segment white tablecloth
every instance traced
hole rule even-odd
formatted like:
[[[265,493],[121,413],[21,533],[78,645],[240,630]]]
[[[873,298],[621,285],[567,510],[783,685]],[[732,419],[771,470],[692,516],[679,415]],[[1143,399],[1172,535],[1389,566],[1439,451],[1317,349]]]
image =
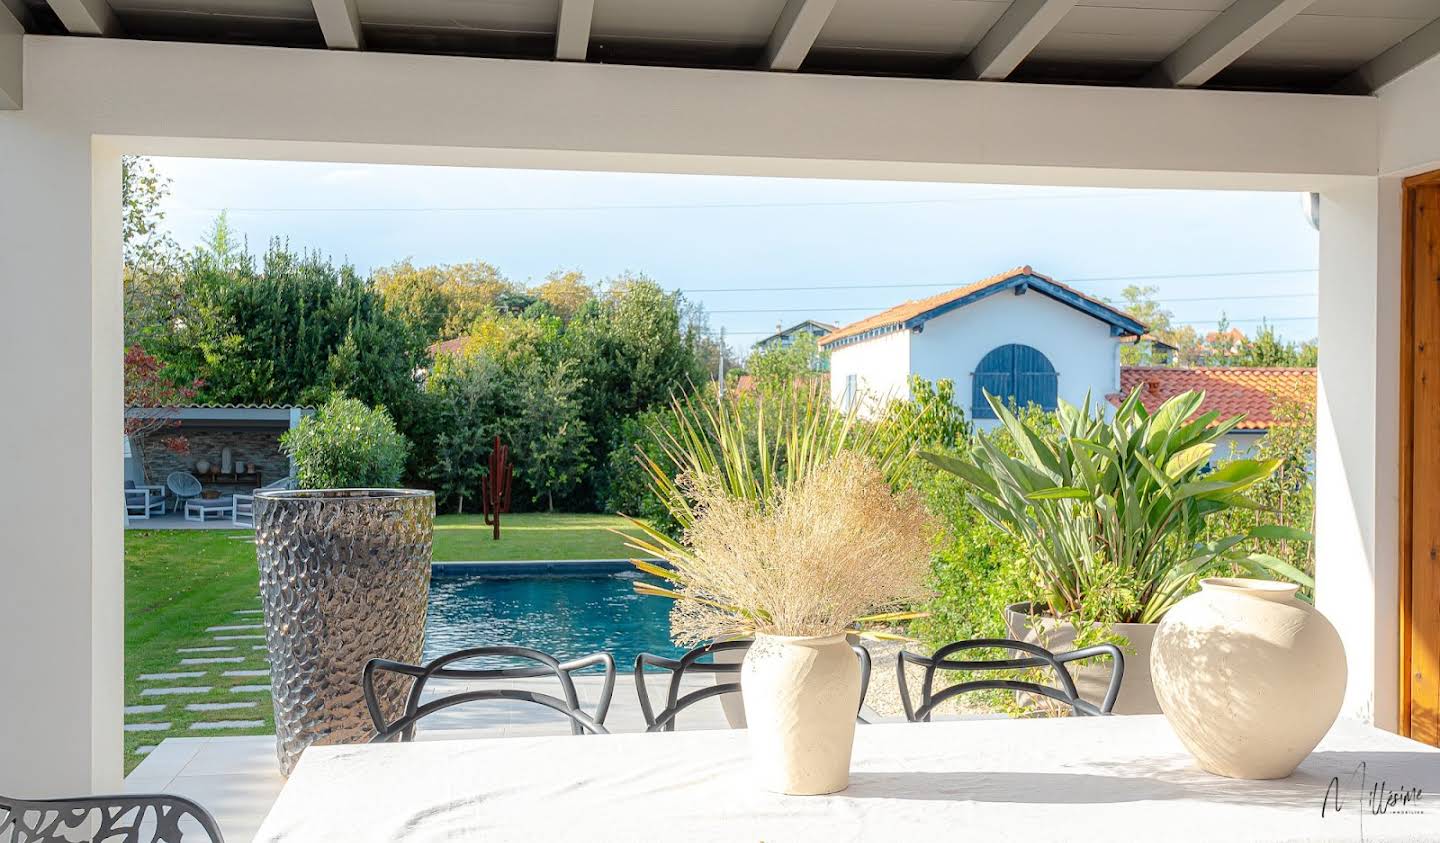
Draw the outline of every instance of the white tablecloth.
[[[1027,841],[1362,840],[1390,840],[1440,841],[1440,751],[1351,721],[1341,721],[1291,779],[1267,782],[1231,780],[1202,773],[1185,753],[1162,717],[1119,717],[971,721],[859,726],[849,790],[826,797],[787,797],[759,791],[750,780],[745,731],[722,731],[421,742],[372,746],[318,747],[308,750],[257,836],[256,841],[646,841],[885,841],[976,840]],[[1376,814],[1372,788],[1382,780],[1385,794],[1421,788],[1420,799]],[[1337,776],[1341,809],[1321,805]]]

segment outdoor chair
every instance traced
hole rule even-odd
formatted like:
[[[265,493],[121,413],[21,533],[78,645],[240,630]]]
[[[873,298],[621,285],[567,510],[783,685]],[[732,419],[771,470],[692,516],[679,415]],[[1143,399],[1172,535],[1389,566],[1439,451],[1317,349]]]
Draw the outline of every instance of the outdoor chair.
[[[362,684],[365,701],[376,731],[371,743],[414,740],[416,724],[425,717],[455,706],[478,701],[508,700],[532,703],[547,707],[566,716],[570,722],[572,734],[608,734],[604,725],[613,693],[616,675],[614,659],[609,653],[599,653],[562,663],[549,654],[534,649],[512,646],[487,646],[467,649],[444,655],[422,666],[407,664],[379,658],[371,659],[363,669]],[[446,695],[421,706],[420,701],[427,682],[433,679],[491,680],[553,677],[559,680],[564,699],[538,692],[514,688],[491,688]],[[392,721],[385,719],[376,692],[376,678],[382,671],[412,677],[403,715]],[[604,667],[604,679],[593,716],[581,708],[571,673],[597,664]],[[474,669],[455,667],[449,665],[480,657],[505,657],[526,659],[538,663],[534,666]]]
[[[240,527],[254,527],[254,493],[250,494],[237,494],[233,496],[232,525]],[[292,476],[288,476],[256,489],[254,492],[291,490],[296,486],[296,479]]]
[[[169,474],[166,479],[166,485],[176,500],[175,511],[179,511],[183,505],[188,499],[198,497],[204,489],[200,480],[190,473],[182,471],[177,471]]]
[[[127,521],[150,518],[152,514],[165,514],[164,486],[146,486],[138,485],[132,480],[125,480],[124,485],[125,513]]]
[[[897,668],[900,696],[907,720],[911,722],[928,722],[937,706],[961,694],[984,690],[1006,690],[1037,695],[1065,704],[1076,716],[1109,716],[1123,682],[1124,660],[1121,651],[1114,644],[1103,644],[1058,654],[1028,642],[1008,639],[974,639],[945,645],[928,657],[902,651],[898,653]],[[1113,669],[1102,703],[1098,706],[1080,697],[1066,664],[1106,655],[1113,661]],[[938,692],[933,691],[936,671],[1005,671],[1038,669],[1053,670],[1060,687],[1014,678],[972,680],[959,682]],[[982,649],[1003,649],[1030,654],[1026,657],[982,660],[952,659],[951,654]],[[916,665],[925,669],[918,708],[912,703],[906,672],[906,665]]]
[[[177,843],[206,839],[211,843],[224,843],[217,821],[201,805],[180,796],[157,795],[122,795],[56,799],[14,799],[0,795],[0,840],[30,843]]]
[[[739,681],[718,684],[698,689],[682,696],[679,689],[686,672],[716,675],[739,675],[742,663],[717,663],[713,661],[698,661],[703,657],[726,651],[745,651],[752,645],[752,639],[715,642],[690,650],[677,660],[649,653],[641,653],[636,657],[633,672],[636,689],[648,732],[674,731],[676,717],[682,711],[703,700],[741,691]],[[671,672],[667,688],[665,708],[656,715],[645,682],[645,667],[660,668]],[[871,667],[871,660],[868,650],[858,645],[852,645],[861,666],[860,700],[857,709],[857,722],[864,724],[868,722],[860,715],[868,689]]]

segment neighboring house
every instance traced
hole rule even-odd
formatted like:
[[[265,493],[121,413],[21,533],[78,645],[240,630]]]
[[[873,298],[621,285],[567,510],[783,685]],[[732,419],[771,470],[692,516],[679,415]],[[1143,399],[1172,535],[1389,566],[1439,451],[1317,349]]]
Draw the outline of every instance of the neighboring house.
[[[1217,411],[1222,419],[1243,415],[1244,419],[1220,444],[1215,453],[1215,459],[1253,454],[1256,445],[1275,423],[1275,411],[1286,400],[1313,404],[1316,397],[1316,370],[1312,368],[1180,367],[1127,366],[1121,369],[1119,390],[1107,398],[1116,406],[1138,387],[1143,389],[1141,400],[1147,409],[1154,410],[1165,400],[1179,393],[1196,390],[1205,392],[1206,398],[1200,412]]]
[[[174,422],[136,441],[126,440],[125,478],[140,484],[164,484],[169,473],[180,471],[196,474],[205,486],[228,492],[248,491],[284,478],[294,473],[292,463],[280,446],[280,435],[299,424],[303,417],[314,412],[314,408],[288,405],[243,405],[228,404],[187,406],[176,408],[128,408],[127,417],[162,416]],[[188,444],[188,453],[180,454],[165,446],[165,439],[182,436]],[[225,448],[231,451],[231,472],[222,472]],[[203,461],[210,470],[203,473],[196,467]],[[234,471],[238,464],[243,464],[245,472]]]
[[[1144,335],[1148,328],[1129,314],[1024,266],[926,299],[907,302],[829,333],[819,343],[830,353],[832,401],[845,409],[860,401],[861,412],[872,416],[887,399],[909,399],[909,381],[913,375],[932,381],[950,378],[968,416],[983,422],[995,418],[983,395],[984,390],[1023,406],[1031,403],[1053,410],[1059,398],[1078,405],[1088,396],[1096,403],[1119,389],[1119,341]]]
[[[763,351],[778,347],[783,348],[792,346],[798,334],[808,334],[818,339],[837,330],[837,326],[814,320],[806,320],[788,328],[781,329],[777,324],[777,332],[754,343],[754,350]]]

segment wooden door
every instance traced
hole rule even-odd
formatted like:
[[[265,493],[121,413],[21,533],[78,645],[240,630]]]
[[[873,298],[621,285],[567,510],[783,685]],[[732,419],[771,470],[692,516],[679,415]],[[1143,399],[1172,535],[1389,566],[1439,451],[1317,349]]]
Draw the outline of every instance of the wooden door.
[[[1401,732],[1429,744],[1440,745],[1440,175],[1439,171],[1407,179],[1404,184],[1402,279],[1401,378],[1401,654]]]

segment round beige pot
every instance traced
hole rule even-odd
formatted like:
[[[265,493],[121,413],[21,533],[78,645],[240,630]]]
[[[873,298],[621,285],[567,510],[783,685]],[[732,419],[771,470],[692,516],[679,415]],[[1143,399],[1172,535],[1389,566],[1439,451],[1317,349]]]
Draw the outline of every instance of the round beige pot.
[[[1158,624],[1117,623],[1107,626],[1113,636],[1125,638],[1119,645],[1125,658],[1124,673],[1119,693],[1112,714],[1155,714],[1162,713],[1153,688],[1150,672],[1151,648]],[[1073,623],[1036,612],[1028,602],[1007,606],[1004,617],[1009,638],[1036,644],[1053,652],[1061,653],[1074,649],[1078,630]],[[1096,658],[1085,662],[1067,665],[1082,698],[1098,706],[1103,700],[1112,672],[1112,666],[1107,659]]]
[[[846,789],[860,693],[859,663],[843,635],[810,638],[757,634],[742,663],[741,685],[754,771],[762,787],[775,792],[794,795],[819,795]]]
[[[1221,776],[1244,779],[1274,779],[1289,776],[1331,727],[1339,711],[1346,682],[1346,660],[1340,637],[1328,619],[1295,597],[1296,585],[1262,580],[1211,577],[1202,581],[1201,591],[1173,606],[1159,625],[1152,653],[1152,671],[1160,704],[1172,728],[1203,769]]]

